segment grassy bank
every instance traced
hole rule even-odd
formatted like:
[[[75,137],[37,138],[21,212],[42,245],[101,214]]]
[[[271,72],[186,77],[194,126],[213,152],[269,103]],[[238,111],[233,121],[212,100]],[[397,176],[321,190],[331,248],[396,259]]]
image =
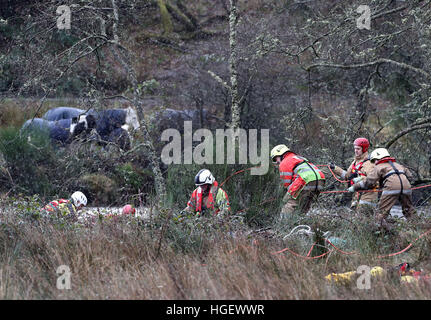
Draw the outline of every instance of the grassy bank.
[[[30,218],[29,213],[35,210],[28,206],[2,206],[0,230],[0,298],[5,299],[431,299],[430,284],[424,281],[417,284],[400,282],[400,278],[392,268],[403,261],[411,262],[413,269],[426,269],[429,264],[429,237],[425,236],[414,243],[413,247],[400,255],[379,259],[377,255],[400,251],[427,229],[429,222],[424,218],[419,225],[413,226],[400,222],[400,228],[392,235],[376,235],[359,217],[350,217],[348,223],[341,212],[329,219],[322,213],[301,218],[303,223],[326,230],[331,229],[332,234],[348,240],[346,246],[340,246],[345,252],[355,250],[358,255],[346,255],[334,250],[320,259],[305,259],[288,252],[276,253],[286,247],[305,257],[315,239],[306,236],[286,237],[291,227],[287,225],[273,226],[272,230],[255,232],[235,218],[229,221],[187,219],[181,223],[163,216],[144,221],[125,217],[117,219],[95,221],[89,225],[66,224],[59,221],[43,221]],[[383,267],[387,272],[380,276],[372,279],[370,289],[359,289],[356,283],[357,275],[348,283],[342,284],[330,283],[324,277],[331,273],[354,271],[362,265]],[[58,278],[57,268],[63,265],[70,267],[70,289],[57,289]],[[317,254],[314,250],[309,257]]]

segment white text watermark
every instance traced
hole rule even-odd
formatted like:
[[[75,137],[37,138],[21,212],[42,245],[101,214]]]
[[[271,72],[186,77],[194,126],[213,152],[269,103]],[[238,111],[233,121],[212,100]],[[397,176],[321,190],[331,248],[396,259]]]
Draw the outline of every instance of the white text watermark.
[[[236,164],[236,150],[238,150],[238,164],[244,164],[261,165],[250,170],[252,175],[263,175],[268,172],[269,164],[269,129],[260,129],[260,144],[258,145],[258,129],[246,129],[216,129],[214,138],[213,133],[207,129],[198,129],[192,133],[192,121],[184,121],[184,134],[182,140],[181,133],[176,129],[167,129],[162,132],[161,141],[170,142],[162,148],[161,159],[163,163],[167,165],[172,164],[214,164],[214,156],[215,158],[215,164]],[[193,148],[193,142],[202,142],[197,145]],[[258,146],[260,150],[258,155]]]

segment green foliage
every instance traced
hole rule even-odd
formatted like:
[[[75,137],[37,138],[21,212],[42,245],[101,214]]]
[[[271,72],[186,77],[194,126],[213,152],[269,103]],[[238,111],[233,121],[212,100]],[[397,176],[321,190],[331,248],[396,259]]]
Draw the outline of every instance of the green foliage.
[[[136,192],[142,187],[145,182],[147,182],[148,176],[152,175],[150,171],[146,170],[141,170],[138,168],[136,168],[132,163],[129,162],[122,164],[115,168],[117,174],[121,184],[131,192]]]
[[[221,187],[228,195],[231,208],[231,215],[237,214],[241,211],[244,216],[247,223],[254,226],[262,226],[272,222],[275,216],[278,214],[280,199],[284,194],[282,188],[279,188],[279,180],[278,171],[270,167],[267,174],[263,175],[251,175],[249,168],[254,167],[251,165],[229,165],[225,164],[221,165],[214,164],[210,165],[193,165],[171,165],[168,167],[166,180],[169,203],[173,204],[181,209],[185,208],[192,193],[195,188],[194,181],[195,176],[200,169],[206,168],[210,170]]]
[[[147,80],[138,85],[138,90],[141,91],[142,91],[142,93],[147,95],[154,94],[156,89],[160,88],[160,84],[157,80],[153,79],[149,79],[151,80]]]
[[[1,189],[7,191],[12,190],[28,195],[38,194],[45,199],[56,197],[69,197],[71,193],[77,190],[81,190],[86,193],[90,202],[100,205],[122,204],[129,201],[138,202],[132,195],[138,195],[139,192],[149,194],[153,192],[153,177],[146,165],[145,155],[133,157],[133,163],[123,159],[116,149],[108,151],[88,143],[82,142],[75,142],[65,147],[52,146],[51,141],[45,132],[33,132],[29,141],[27,135],[12,127],[0,129],[0,149],[6,171],[2,172],[2,182]]]
[[[16,208],[16,213],[23,221],[27,221],[30,219],[36,219],[40,218],[41,201],[38,195],[36,194],[32,196],[24,196],[20,194],[18,197],[9,199],[12,203],[13,207]]]
[[[80,180],[82,184],[81,190],[84,190],[88,197],[94,200],[97,204],[110,203],[114,202],[116,196],[118,196],[117,191],[118,187],[115,182],[109,177],[104,174],[100,173],[89,173],[91,174],[86,174],[81,177]]]
[[[50,139],[45,132],[34,132],[29,141],[25,133],[21,134],[18,129],[11,127],[0,129],[0,151],[3,155],[18,190],[22,191],[28,194],[39,194],[44,195],[52,193],[52,186],[48,177],[48,171],[50,171],[55,161],[53,148],[50,143]]]
[[[181,223],[177,223],[170,221],[168,229],[166,233],[166,239],[174,250],[186,254],[190,253],[197,254],[202,254],[208,246],[211,239],[210,234],[211,225],[207,223],[206,219],[197,218],[190,216],[181,221]]]

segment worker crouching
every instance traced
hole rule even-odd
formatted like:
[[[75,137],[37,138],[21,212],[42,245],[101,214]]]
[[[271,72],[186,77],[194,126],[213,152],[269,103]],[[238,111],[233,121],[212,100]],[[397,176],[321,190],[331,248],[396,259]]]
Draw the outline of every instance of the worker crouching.
[[[386,220],[390,213],[391,208],[399,201],[402,207],[402,212],[406,219],[416,218],[417,214],[412,203],[412,191],[410,182],[412,175],[408,169],[402,165],[396,162],[395,158],[391,157],[388,151],[384,148],[378,148],[371,153],[370,157],[370,161],[376,165],[373,171],[367,176],[365,180],[355,180],[355,184],[348,189],[351,192],[368,189],[377,183],[379,183],[382,192],[378,206],[378,212],[376,216],[377,222],[379,226],[390,231],[391,227]]]
[[[298,155],[293,152],[285,145],[278,145],[271,150],[271,158],[274,164],[279,164],[280,177],[287,191],[283,199],[283,206],[280,217],[281,220],[288,218],[290,214],[297,210],[304,214],[308,212],[313,201],[316,200],[325,184],[325,176],[317,167],[305,158]]]
[[[193,213],[197,216],[210,215],[221,217],[226,216],[230,211],[230,207],[227,193],[220,187],[211,172],[207,169],[201,169],[195,177],[195,184],[197,187],[193,192],[190,199],[187,204],[187,206],[183,211]]]
[[[43,216],[52,217],[56,216],[58,218],[64,218],[72,221],[77,220],[78,211],[82,209],[83,207],[87,205],[87,198],[81,191],[77,191],[72,194],[70,199],[62,199],[54,200],[49,203],[41,209],[41,213]]]

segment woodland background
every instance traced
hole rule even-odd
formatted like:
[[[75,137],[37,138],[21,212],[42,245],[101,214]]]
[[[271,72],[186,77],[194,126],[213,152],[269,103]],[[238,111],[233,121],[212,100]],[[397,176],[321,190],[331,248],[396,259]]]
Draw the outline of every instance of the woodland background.
[[[87,193],[91,206],[120,206],[126,202],[170,212],[183,209],[194,187],[194,177],[201,165],[165,165],[160,162],[161,132],[166,126],[182,128],[183,124],[157,118],[157,112],[168,108],[178,110],[208,110],[213,117],[194,122],[194,128],[219,128],[270,129],[270,146],[283,143],[315,164],[333,163],[346,168],[353,158],[353,140],[360,136],[368,138],[372,149],[385,146],[397,160],[411,169],[415,176],[414,186],[431,181],[431,1],[419,0],[320,1],[266,0],[147,0],[53,1],[0,0],[0,188],[4,207],[18,207],[21,214],[34,211],[40,204],[57,197],[66,197],[77,189]],[[110,298],[114,297],[175,299],[198,298],[306,299],[343,297],[354,298],[429,298],[429,291],[399,292],[397,285],[381,285],[377,291],[327,290],[322,279],[330,270],[356,268],[359,262],[336,257],[327,266],[305,264],[315,272],[313,278],[300,261],[271,258],[270,252],[282,244],[270,242],[253,261],[247,250],[236,256],[235,272],[220,267],[228,262],[236,245],[203,235],[204,227],[188,226],[183,229],[157,221],[143,234],[140,224],[97,229],[96,235],[87,230],[77,238],[72,231],[31,225],[19,231],[15,217],[3,219],[3,257],[9,266],[2,270],[3,280],[14,274],[20,279],[7,290],[0,288],[5,298]],[[24,121],[57,106],[104,109],[132,106],[138,110],[143,128],[135,134],[132,150],[125,152],[114,147],[108,150],[86,143],[74,143],[66,148],[53,148],[44,138],[30,143],[18,133]],[[264,202],[270,198],[282,199],[277,168],[272,168],[265,176],[252,176],[247,172],[231,177],[225,185],[234,212],[247,208],[244,218],[248,227],[262,228],[273,222],[278,213],[280,201]],[[27,269],[21,261],[29,261],[46,274],[66,259],[70,265],[107,270],[93,287],[64,296],[50,287],[54,275],[41,277],[39,272]],[[341,231],[339,235],[347,237],[352,230],[359,230],[353,246],[360,246],[365,254],[402,248],[419,234],[417,230],[399,236],[396,241],[370,234],[365,224],[353,225],[343,219],[329,222],[318,217],[319,226]],[[337,214],[350,201],[348,194],[322,196],[317,206],[325,214]],[[208,165],[219,182],[250,165]],[[57,7],[64,4],[71,8],[71,29],[57,29]],[[371,30],[359,29],[357,7],[366,4],[371,8]],[[426,209],[431,195],[426,188],[414,193],[414,204]],[[418,263],[428,261],[428,240],[424,241],[415,258]],[[327,171],[328,190],[345,189]],[[117,244],[105,252],[97,240],[110,238]],[[285,286],[294,269],[306,276]],[[248,231],[247,236],[238,241],[247,249],[252,232]],[[213,268],[202,273],[201,266],[206,260]],[[169,287],[165,292],[157,284],[158,279]],[[79,276],[83,285],[88,274],[83,271]],[[246,276],[236,279],[229,278],[244,271]],[[198,276],[187,279],[188,271]],[[187,272],[183,276],[173,270]],[[47,233],[52,240],[45,242]],[[98,296],[104,289],[106,296]]]

